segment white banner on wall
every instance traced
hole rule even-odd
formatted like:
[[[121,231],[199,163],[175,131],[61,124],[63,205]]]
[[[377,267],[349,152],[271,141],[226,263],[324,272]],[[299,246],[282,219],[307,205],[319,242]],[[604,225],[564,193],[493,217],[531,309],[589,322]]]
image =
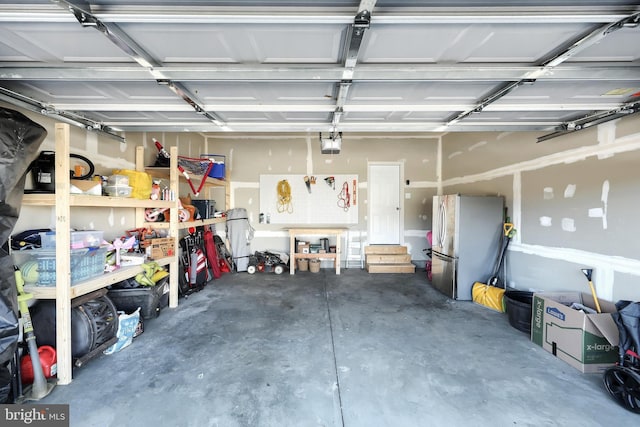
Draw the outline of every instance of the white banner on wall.
[[[272,223],[277,224],[306,224],[310,225],[325,224],[358,224],[358,209],[360,202],[357,192],[358,175],[319,175],[315,176],[295,175],[260,175],[260,213]]]

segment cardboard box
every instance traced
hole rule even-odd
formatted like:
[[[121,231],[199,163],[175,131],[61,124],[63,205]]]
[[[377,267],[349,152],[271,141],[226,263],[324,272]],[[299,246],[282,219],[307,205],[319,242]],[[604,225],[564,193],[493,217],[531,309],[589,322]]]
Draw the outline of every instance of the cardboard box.
[[[297,241],[297,245],[296,250],[297,253],[310,253],[310,244],[309,242],[301,241]]]
[[[618,359],[618,350],[619,334],[618,329],[611,315],[616,309],[614,304],[609,301],[598,299],[603,313],[588,314],[569,307],[574,301],[595,310],[594,298],[589,294],[576,292],[550,292],[548,293],[534,293],[532,302],[531,338],[533,342],[584,373],[599,373],[614,364]]]
[[[175,255],[175,238],[161,238],[151,239],[150,243],[146,250],[148,257],[152,260],[156,260],[162,258],[173,256]]]
[[[102,185],[101,181],[85,180],[80,180],[70,179],[70,194],[80,194],[100,196],[102,195]]]

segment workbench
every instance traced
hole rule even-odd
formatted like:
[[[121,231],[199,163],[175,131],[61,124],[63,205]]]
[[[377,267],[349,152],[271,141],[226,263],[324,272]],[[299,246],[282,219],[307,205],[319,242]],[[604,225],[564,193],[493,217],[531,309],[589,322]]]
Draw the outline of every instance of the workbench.
[[[340,274],[341,250],[341,242],[342,234],[348,229],[344,228],[288,228],[290,239],[290,274],[294,276],[296,267],[296,259],[306,258],[325,259],[333,259],[335,267],[336,274]],[[331,252],[327,253],[296,253],[296,236],[301,236],[303,235],[336,236],[336,249],[335,253]]]

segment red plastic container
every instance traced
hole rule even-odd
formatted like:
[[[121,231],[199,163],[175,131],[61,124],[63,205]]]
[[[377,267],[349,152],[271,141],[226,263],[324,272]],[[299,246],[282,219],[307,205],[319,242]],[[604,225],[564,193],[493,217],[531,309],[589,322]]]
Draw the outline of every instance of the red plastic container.
[[[44,374],[46,378],[51,378],[57,374],[57,357],[56,350],[50,346],[39,346],[38,352]],[[21,358],[21,375],[23,384],[29,384],[33,383],[34,377],[32,362],[29,353]]]

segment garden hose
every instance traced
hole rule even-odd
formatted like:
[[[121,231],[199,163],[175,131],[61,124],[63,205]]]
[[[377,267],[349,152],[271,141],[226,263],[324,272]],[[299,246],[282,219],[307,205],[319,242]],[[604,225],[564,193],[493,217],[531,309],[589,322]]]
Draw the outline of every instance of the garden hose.
[[[278,194],[277,203],[277,211],[280,213],[286,212],[291,214],[293,211],[292,203],[291,189],[290,185],[286,179],[278,182],[277,185],[277,196]]]

